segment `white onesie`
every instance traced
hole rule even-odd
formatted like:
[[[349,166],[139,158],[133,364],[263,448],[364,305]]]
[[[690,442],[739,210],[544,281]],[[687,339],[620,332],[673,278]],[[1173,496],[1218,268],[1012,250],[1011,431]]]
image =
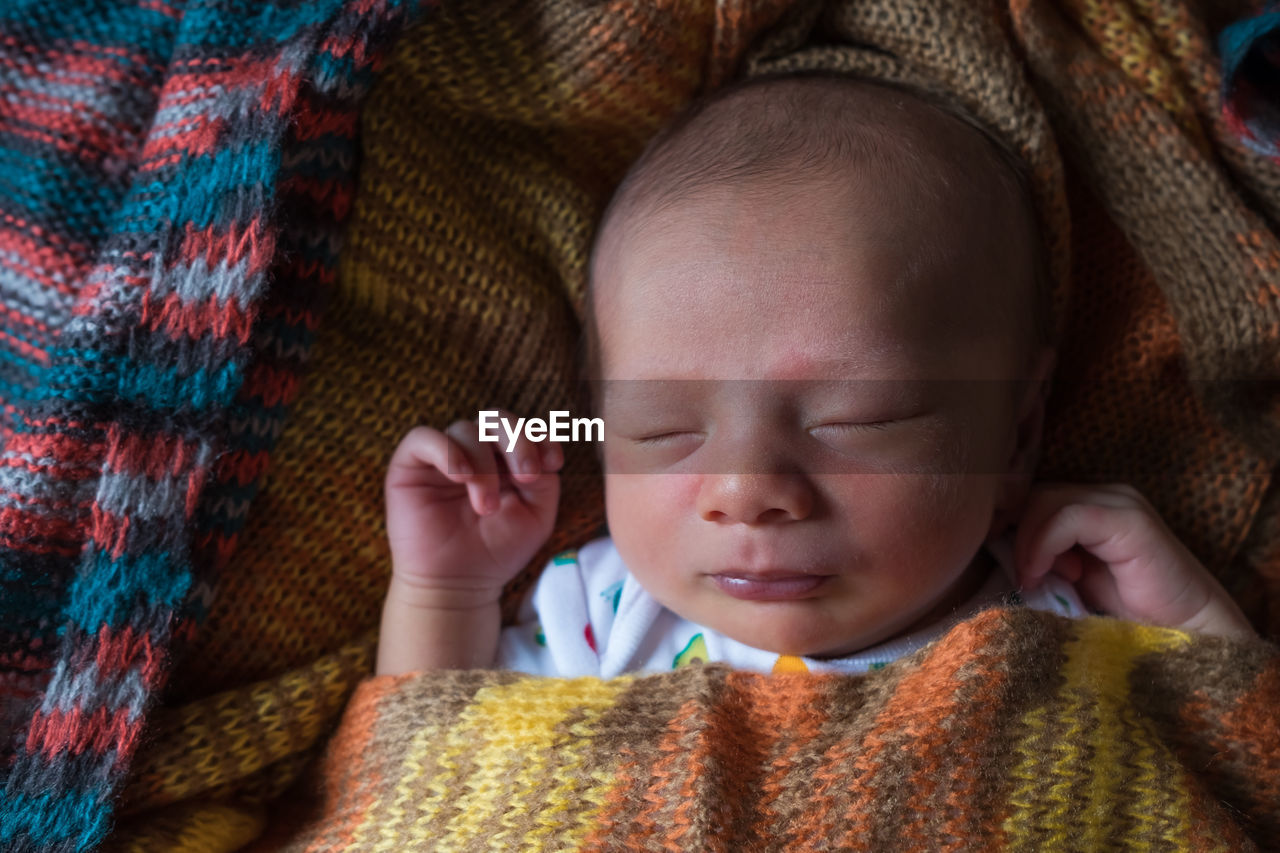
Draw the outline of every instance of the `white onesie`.
[[[1008,547],[991,548],[1001,569],[993,571],[975,594],[946,617],[926,627],[843,658],[823,660],[782,655],[753,648],[682,618],[655,601],[629,573],[610,538],[602,538],[554,557],[523,604],[517,623],[502,630],[497,659],[497,667],[541,675],[614,677],[624,673],[665,671],[696,662],[725,662],[736,668],[761,672],[797,671],[861,673],[879,668],[943,635],[956,623],[984,609],[1004,603],[1015,603],[1078,618],[1087,612],[1071,584],[1051,574],[1034,592],[1014,592]]]

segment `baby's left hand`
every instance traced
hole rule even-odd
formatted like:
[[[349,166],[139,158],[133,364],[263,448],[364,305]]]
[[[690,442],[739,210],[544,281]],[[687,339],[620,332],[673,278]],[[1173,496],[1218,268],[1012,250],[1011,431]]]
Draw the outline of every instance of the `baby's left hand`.
[[[1021,586],[1034,589],[1051,570],[1076,585],[1086,603],[1116,617],[1185,630],[1230,637],[1257,636],[1240,608],[1211,574],[1170,531],[1142,495],[1128,485],[1039,484],[1032,489],[1017,532],[1014,561]]]

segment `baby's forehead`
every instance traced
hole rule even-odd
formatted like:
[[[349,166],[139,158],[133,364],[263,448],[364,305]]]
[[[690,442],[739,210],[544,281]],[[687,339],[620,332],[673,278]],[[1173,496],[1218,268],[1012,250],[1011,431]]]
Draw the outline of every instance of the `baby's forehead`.
[[[603,218],[601,233],[616,219],[626,221],[712,186],[775,182],[786,185],[822,175],[838,188],[843,175],[866,173],[890,175],[916,185],[905,189],[928,193],[987,191],[994,185],[1012,189],[1007,166],[993,149],[1000,144],[975,121],[944,103],[923,100],[918,94],[844,77],[797,77],[744,82],[693,106],[654,139],[622,180]]]
[[[592,287],[598,292],[594,302],[625,296],[627,302],[657,298],[663,283],[678,273],[686,293],[665,295],[691,300],[696,290],[719,275],[734,275],[734,263],[752,265],[738,270],[741,299],[782,311],[818,289],[872,292],[874,305],[941,310],[958,323],[974,299],[990,304],[1007,296],[1011,276],[1031,287],[1022,262],[1031,227],[1015,221],[1018,211],[994,192],[952,190],[956,182],[932,167],[907,176],[875,164],[834,178],[824,173],[763,176],[699,187],[698,191],[644,209],[634,208],[613,223],[614,233],[602,240],[593,265]],[[749,274],[755,265],[779,271],[773,278],[757,279]]]
[[[750,228],[752,217],[785,204],[808,206],[834,199],[830,214],[859,229],[857,239],[881,248],[873,274],[883,277],[886,290],[933,310],[934,315],[958,323],[968,314],[985,324],[992,316],[1031,327],[1023,309],[1041,297],[1015,291],[1036,291],[1034,248],[1037,236],[1029,201],[1020,195],[1017,178],[975,125],[905,92],[846,80],[799,78],[750,87],[702,107],[659,137],[627,176],[603,218],[591,264],[591,290],[630,286],[612,267],[640,233],[666,229],[664,248],[675,251],[682,239],[700,240],[700,234],[677,233],[690,225],[672,213],[696,201],[705,217],[721,217],[733,228]],[[595,334],[594,303],[601,297],[588,293],[588,336]],[[992,310],[980,316],[971,311],[976,301],[988,303]]]
[[[803,218],[775,223],[776,210],[761,211],[758,222],[709,226],[702,206],[693,203],[672,209],[660,229],[637,234],[601,284],[596,333],[601,352],[593,376],[630,379],[689,378],[921,378],[951,375],[974,344],[999,343],[1004,337],[980,325],[986,315],[970,311],[957,289],[977,274],[919,258],[925,247],[834,238],[839,229],[816,198]],[[780,229],[775,252],[765,247],[775,225]]]

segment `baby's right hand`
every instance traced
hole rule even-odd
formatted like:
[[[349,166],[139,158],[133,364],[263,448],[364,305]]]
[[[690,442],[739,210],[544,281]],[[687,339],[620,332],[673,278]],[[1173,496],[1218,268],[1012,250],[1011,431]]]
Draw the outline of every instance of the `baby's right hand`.
[[[386,478],[387,526],[394,567],[390,595],[418,607],[468,608],[498,601],[503,586],[519,572],[551,534],[557,510],[563,452],[556,443],[535,444],[522,434],[508,453],[501,443],[481,443],[475,421],[456,421],[443,432],[427,427],[416,427],[404,437],[392,457]]]

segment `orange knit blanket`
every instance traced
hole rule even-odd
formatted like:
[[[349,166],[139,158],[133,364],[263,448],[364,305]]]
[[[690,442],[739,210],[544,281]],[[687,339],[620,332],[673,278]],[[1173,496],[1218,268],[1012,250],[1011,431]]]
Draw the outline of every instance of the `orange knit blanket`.
[[[288,850],[648,850],[693,851],[934,850],[1275,850],[1280,824],[1280,650],[1262,642],[1230,644],[1096,617],[1073,623],[1047,614],[1010,609],[988,612],[959,626],[936,645],[865,678],[744,674],[719,665],[680,668],[668,674],[601,681],[533,678],[512,673],[446,672],[430,677],[373,678],[360,686],[312,784],[264,847]]]

